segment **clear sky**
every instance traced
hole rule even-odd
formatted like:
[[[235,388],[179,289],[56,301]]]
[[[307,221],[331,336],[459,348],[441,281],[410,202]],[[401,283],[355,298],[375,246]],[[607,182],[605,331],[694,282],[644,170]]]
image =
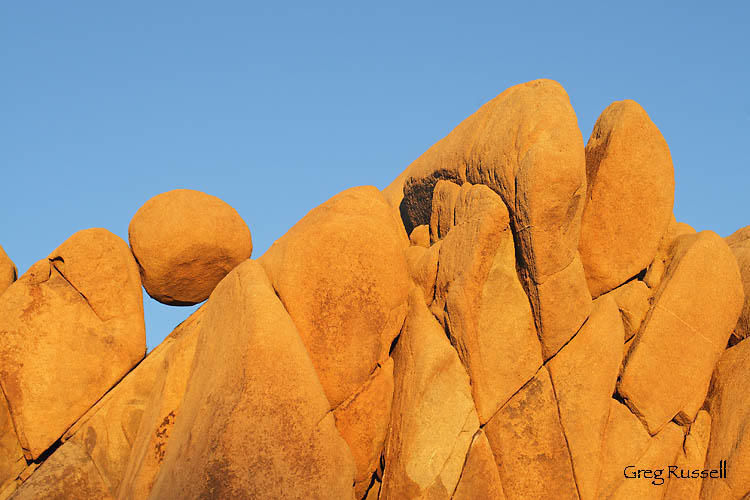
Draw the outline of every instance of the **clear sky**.
[[[244,2],[142,1],[4,2],[0,9],[0,243],[22,272],[78,230],[102,226],[126,239],[128,223],[137,209],[153,195],[175,188],[195,188],[220,197],[236,208],[251,228],[257,257],[309,210],[347,187],[368,184],[383,188],[414,159],[484,103],[511,85],[542,77],[556,79],[567,89],[586,140],[599,113],[614,100],[633,98],[645,108],[670,144],[676,175],[676,217],[700,230],[713,229],[723,236],[750,222],[750,96],[750,9],[747,2],[541,2]],[[194,309],[163,306],[145,296],[148,345],[152,348]]]

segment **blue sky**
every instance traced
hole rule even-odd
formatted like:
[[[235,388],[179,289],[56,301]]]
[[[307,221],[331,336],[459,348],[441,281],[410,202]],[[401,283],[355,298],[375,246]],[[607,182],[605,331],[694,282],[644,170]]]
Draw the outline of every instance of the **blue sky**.
[[[383,188],[420,154],[481,105],[511,85],[542,77],[558,80],[567,89],[586,140],[599,113],[614,100],[633,98],[645,108],[670,145],[676,171],[676,217],[700,230],[712,229],[724,236],[749,223],[750,70],[747,2],[587,2],[376,2],[144,2],[5,2],[0,8],[0,242],[22,272],[79,229],[102,226],[126,239],[130,217],[151,196],[173,188],[193,188],[218,196],[236,208],[250,227],[257,257],[310,209],[347,187],[370,184]],[[148,345],[152,348],[195,308],[167,307],[145,298]]]

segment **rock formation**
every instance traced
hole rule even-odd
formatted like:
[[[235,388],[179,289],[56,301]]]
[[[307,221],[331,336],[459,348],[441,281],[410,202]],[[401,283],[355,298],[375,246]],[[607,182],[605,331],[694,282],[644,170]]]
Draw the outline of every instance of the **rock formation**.
[[[251,234],[246,224],[233,208],[216,197],[195,190],[179,189],[157,195],[146,202],[132,218],[128,231],[131,248],[139,266],[144,288],[152,298],[169,305],[192,305],[206,300],[219,281],[236,266],[251,256],[252,250]]]
[[[668,145],[645,111],[634,101],[615,102],[603,110],[586,145],[565,91],[555,81],[539,80],[510,88],[486,104],[416,160],[383,191],[366,185],[345,190],[311,211],[254,261],[250,232],[238,213],[218,198],[191,190],[170,191],[150,199],[134,216],[129,228],[130,246],[104,229],[81,230],[16,280],[15,268],[0,247],[0,499],[201,500],[205,499],[446,500],[709,500],[750,498],[750,301],[750,225],[725,239],[677,221],[673,215],[674,173]],[[150,296],[169,305],[193,304],[209,299],[146,357],[141,282]]]

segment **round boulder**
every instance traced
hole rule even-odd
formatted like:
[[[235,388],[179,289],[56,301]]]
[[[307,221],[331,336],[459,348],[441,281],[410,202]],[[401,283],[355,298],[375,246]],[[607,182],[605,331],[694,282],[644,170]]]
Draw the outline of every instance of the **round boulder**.
[[[138,263],[144,288],[151,297],[162,303],[170,305],[191,305],[206,300],[220,280],[234,268],[251,256],[252,248],[251,234],[245,222],[233,208],[218,198],[195,190],[177,189],[160,194],[147,201],[135,214],[129,225],[129,243]]]

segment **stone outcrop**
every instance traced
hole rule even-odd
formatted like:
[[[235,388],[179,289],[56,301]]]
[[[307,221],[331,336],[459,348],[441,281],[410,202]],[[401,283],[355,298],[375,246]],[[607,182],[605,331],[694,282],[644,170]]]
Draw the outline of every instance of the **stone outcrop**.
[[[394,351],[394,396],[389,434],[385,454],[385,468],[380,498],[386,500],[403,500],[423,498],[449,499],[458,484],[466,456],[479,426],[479,422],[472,398],[469,379],[456,353],[438,323],[426,307],[421,292],[415,288],[409,296],[409,312],[399,341]]]
[[[207,303],[195,351],[195,355],[179,415],[171,432],[165,456],[148,499],[222,498],[227,500],[246,498],[310,499],[353,498],[355,469],[349,449],[336,430],[333,415],[309,356],[293,322],[275,293],[261,266],[256,261],[247,261],[232,272],[218,286]]]
[[[581,226],[579,249],[590,291],[595,297],[615,288],[645,269],[654,258],[660,241],[667,228],[672,213],[674,198],[674,175],[671,157],[666,141],[640,105],[630,99],[613,103],[598,118],[586,147],[587,191]]]
[[[744,294],[735,258],[726,243],[714,232],[704,231],[700,233],[680,236],[672,246],[671,260],[654,298],[654,304],[630,349],[618,387],[618,392],[629,406],[643,421],[653,436],[667,423],[674,418],[682,422],[692,422],[704,401],[714,366],[725,347],[739,316]]]
[[[144,287],[150,296],[160,302],[171,305],[189,305],[204,301],[223,277],[237,265],[250,258],[252,251],[252,243],[250,231],[240,215],[230,206],[218,198],[198,191],[183,189],[178,189],[160,194],[148,200],[134,215],[128,229],[129,242],[138,263]]]
[[[514,86],[490,101],[417,159],[383,191],[367,185],[346,190],[313,209],[255,261],[249,229],[234,209],[212,196],[189,190],[169,191],[146,202],[129,225],[131,246],[102,228],[79,232],[16,280],[14,265],[0,249],[0,499],[207,500],[219,499],[424,500],[715,500],[750,498],[750,345],[748,331],[750,225],[723,239],[711,231],[698,231],[673,217],[674,177],[669,148],[645,111],[633,101],[613,102],[600,116],[585,148],[567,93],[555,82],[541,80]],[[204,303],[146,356],[141,279],[150,296],[169,305]]]
[[[558,83],[547,80],[539,80],[511,87],[486,104],[421,156],[384,191],[389,201],[399,209],[407,231],[431,221],[433,193],[439,180],[447,180],[459,185],[467,182],[486,185],[498,194],[507,206],[517,246],[522,280],[531,302],[545,358],[549,358],[577,332],[589,313],[591,300],[578,252],[581,218],[586,190],[585,154],[578,124],[567,95]]]
[[[136,264],[125,242],[105,229],[89,229],[75,234],[43,260],[36,263],[4,293],[0,304],[0,379],[19,440],[28,459],[36,459],[56,441],[145,355],[145,333],[141,287]]]
[[[392,342],[399,332],[406,313],[406,298],[411,284],[404,251],[409,244],[403,228],[393,216],[384,198],[375,187],[359,187],[344,191],[310,212],[273,245],[259,260],[264,267],[278,296],[294,322],[308,350],[330,403],[334,407],[350,397],[368,378],[379,362],[385,362]]]

